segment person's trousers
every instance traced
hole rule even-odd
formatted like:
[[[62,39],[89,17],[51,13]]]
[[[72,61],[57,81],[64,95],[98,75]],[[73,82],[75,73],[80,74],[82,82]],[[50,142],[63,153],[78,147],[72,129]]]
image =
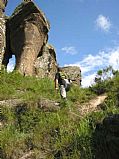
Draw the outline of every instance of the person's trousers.
[[[66,97],[66,90],[64,85],[60,85],[60,93],[61,97],[65,99]]]

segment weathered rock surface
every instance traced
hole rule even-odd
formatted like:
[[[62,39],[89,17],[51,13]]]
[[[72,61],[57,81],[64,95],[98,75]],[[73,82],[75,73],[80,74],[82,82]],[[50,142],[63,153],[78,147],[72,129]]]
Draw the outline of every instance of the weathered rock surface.
[[[27,111],[28,106],[29,107],[33,107],[32,106],[42,110],[42,111],[47,112],[54,112],[59,110],[60,108],[60,103],[59,103],[55,101],[43,98],[39,99],[38,101],[34,102],[31,101],[27,102],[23,100],[19,99],[13,99],[0,101],[0,109],[4,107],[7,107],[15,109],[18,114],[22,112]],[[0,122],[0,128],[5,127],[3,126],[7,124],[4,117],[4,113],[3,115],[1,111]]]
[[[76,84],[81,85],[81,71],[80,67],[74,66],[66,66],[68,67],[63,67],[63,71],[67,74],[72,81],[72,82]]]
[[[23,2],[18,6],[10,18],[8,22],[9,30],[9,39],[10,43],[9,52],[10,53],[14,54],[16,58],[16,65],[15,69],[19,71],[21,74],[26,75],[33,75],[34,73],[34,64],[40,52],[42,47],[46,44],[48,37],[48,32],[50,27],[48,22],[43,13],[33,2]],[[10,57],[6,55],[6,58],[5,58],[7,62],[3,62],[7,64],[8,61],[7,57]]]
[[[119,159],[119,114],[115,114],[115,115],[110,116],[104,119],[102,124],[98,124],[98,125],[94,134],[94,138],[96,151],[95,153],[96,159]]]
[[[14,107],[12,108],[16,107],[20,107],[21,108],[25,106],[33,105],[41,109],[43,109],[47,111],[55,111],[59,109],[59,103],[56,102],[52,100],[42,98],[40,99],[36,102],[27,102],[23,100],[19,99],[12,99],[8,100],[0,101],[0,107],[10,107],[8,108],[12,107],[10,108]]]
[[[36,72],[35,72],[37,76],[42,78],[45,77],[49,77],[53,79],[54,79],[55,75],[55,73],[57,70],[57,66],[56,55],[55,50],[51,45],[47,44],[43,47],[42,51],[42,55],[38,57],[35,63],[35,68]]]
[[[5,7],[7,3],[7,1],[0,0],[0,71],[1,69],[1,68],[3,57],[5,53],[6,45],[6,24],[4,12]]]
[[[0,0],[0,10],[4,11],[5,8],[7,4],[8,0]]]

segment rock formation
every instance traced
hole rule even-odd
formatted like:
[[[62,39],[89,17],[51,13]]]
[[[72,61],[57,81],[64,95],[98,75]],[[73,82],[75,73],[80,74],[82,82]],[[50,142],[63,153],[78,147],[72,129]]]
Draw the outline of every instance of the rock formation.
[[[97,159],[119,159],[119,114],[114,114],[116,115],[112,115],[104,119],[102,124],[98,124],[96,130],[94,134],[94,146],[96,150],[95,154],[96,158]]]
[[[37,8],[37,7],[33,2],[29,1],[30,2],[24,2],[19,5],[15,10],[11,17],[9,18],[8,23],[8,38],[10,42],[9,46],[9,50],[7,54],[5,56],[4,64],[7,65],[10,56],[7,55],[10,54],[14,54],[16,58],[16,65],[15,69],[19,71],[21,74],[26,75],[33,75],[34,73],[34,64],[37,57],[41,52],[41,48],[46,44],[48,37],[48,32],[50,27],[49,24],[41,10]]]
[[[39,76],[43,78],[43,77],[47,77],[45,76],[52,78],[52,80],[55,76],[55,72],[57,71],[57,66],[56,55],[55,50],[51,45],[47,44],[43,47],[42,51],[42,55],[38,57],[35,63],[35,73],[39,78]]]
[[[1,67],[1,62],[6,68],[9,61],[9,59],[13,56],[11,55],[15,55],[16,61],[15,69],[22,74],[26,76],[26,75],[30,75],[30,76],[34,75],[41,78],[46,77],[46,76],[51,78],[54,79],[56,71],[57,71],[57,63],[55,50],[52,46],[47,43],[48,39],[48,32],[50,28],[50,27],[49,23],[44,14],[34,3],[34,2],[27,0],[29,1],[24,1],[17,7],[16,8],[14,12],[6,21],[6,29],[5,26],[5,22],[3,10],[5,6],[5,2],[3,6],[2,4],[0,24],[1,28],[0,32],[1,32],[0,37],[1,41],[0,46],[1,44],[0,65]],[[81,72],[79,67],[73,66],[63,67],[64,70],[69,76],[72,81],[77,84],[80,85],[81,79]]]
[[[1,68],[3,57],[5,53],[6,45],[6,24],[4,12],[5,7],[7,3],[7,1],[3,0],[5,1],[1,0],[0,1],[0,71],[1,69]]]
[[[74,84],[82,85],[81,84],[81,71],[80,67],[76,66],[66,66],[68,67],[63,67],[64,72],[67,74]]]

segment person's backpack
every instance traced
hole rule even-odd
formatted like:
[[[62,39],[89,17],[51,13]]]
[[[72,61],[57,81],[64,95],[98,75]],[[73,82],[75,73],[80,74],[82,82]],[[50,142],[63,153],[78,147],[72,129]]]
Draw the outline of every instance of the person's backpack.
[[[68,92],[70,90],[71,84],[69,80],[68,79],[64,79],[65,83],[65,90]]]

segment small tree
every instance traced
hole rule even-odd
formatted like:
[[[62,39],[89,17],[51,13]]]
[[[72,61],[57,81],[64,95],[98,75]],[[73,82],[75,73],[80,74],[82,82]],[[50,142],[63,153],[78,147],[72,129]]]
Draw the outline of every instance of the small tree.
[[[93,89],[98,95],[104,93],[110,89],[109,86],[111,85],[111,81],[112,77],[116,76],[118,73],[118,71],[116,71],[111,67],[113,66],[109,66],[103,69],[98,71],[96,76],[94,80],[95,82],[95,86],[94,84]]]

